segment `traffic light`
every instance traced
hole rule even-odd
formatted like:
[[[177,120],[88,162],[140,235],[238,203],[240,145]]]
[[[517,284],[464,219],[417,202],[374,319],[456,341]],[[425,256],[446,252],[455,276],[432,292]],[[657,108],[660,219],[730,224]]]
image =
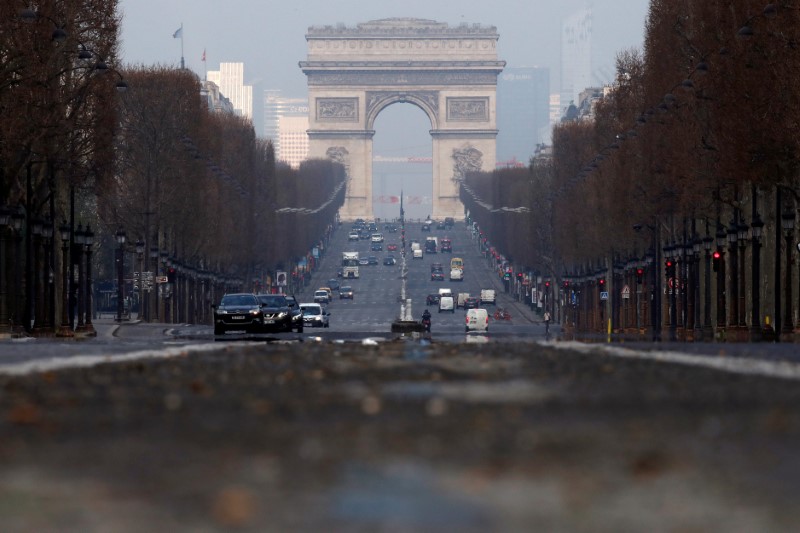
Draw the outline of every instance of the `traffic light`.
[[[600,278],[598,281],[598,287],[600,292],[605,292],[606,288],[605,285],[605,281],[607,281],[603,278]]]
[[[545,288],[549,290],[550,285],[550,281],[548,280],[549,281],[545,281]]]
[[[176,270],[174,267],[170,267],[167,272],[168,282],[174,284],[176,280]]]
[[[570,284],[569,280],[564,280],[563,283],[563,287],[566,291],[568,289]]]
[[[637,268],[636,271],[636,276],[637,284],[641,285],[643,282],[644,269],[642,268]]]
[[[667,277],[674,277],[675,271],[675,266],[674,262],[670,259],[665,260],[665,273]]]
[[[718,272],[720,264],[722,260],[722,256],[719,250],[713,252],[712,256],[713,270],[714,272]]]
[[[517,275],[517,279],[518,277],[519,282],[522,282],[524,276],[522,272],[518,272]]]

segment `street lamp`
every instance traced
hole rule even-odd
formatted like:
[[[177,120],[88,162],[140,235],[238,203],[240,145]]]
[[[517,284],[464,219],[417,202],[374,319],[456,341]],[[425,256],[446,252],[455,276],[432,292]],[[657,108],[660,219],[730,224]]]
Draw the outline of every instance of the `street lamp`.
[[[752,307],[751,341],[761,341],[762,335],[760,313],[760,257],[761,237],[764,224],[757,212],[754,212],[751,225],[752,247],[751,291]]]
[[[85,285],[84,284],[85,294],[84,300],[85,302],[85,311],[86,315],[85,322],[85,335],[92,336],[96,336],[96,332],[93,327],[92,319],[93,313],[93,290],[92,267],[92,249],[94,242],[94,233],[88,224],[84,233],[84,242],[86,254]]]
[[[724,246],[726,242],[727,234],[719,219],[717,222],[717,231],[715,236],[717,248],[717,252],[720,256],[719,261],[719,267],[717,273],[716,287],[717,297],[717,331],[721,332],[725,329],[727,316],[726,311],[725,288],[725,268],[726,264],[723,258],[724,250]]]
[[[747,327],[746,322],[746,279],[745,252],[747,244],[749,226],[741,221],[737,228],[739,248],[739,286],[738,293],[739,299],[737,303],[738,307],[738,311],[739,321],[738,325],[741,331],[745,331]]]
[[[57,331],[56,336],[61,337],[72,337],[74,334],[69,324],[68,311],[68,296],[69,276],[68,263],[69,243],[71,235],[71,228],[65,219],[59,227],[59,231],[62,242],[62,304],[61,323]]]
[[[785,309],[782,333],[792,334],[793,330],[792,303],[792,288],[792,271],[791,267],[792,259],[792,242],[794,234],[795,215],[794,210],[787,205],[781,215],[782,227],[785,233],[786,251],[786,270]]]
[[[77,297],[78,311],[76,331],[82,333],[85,331],[85,324],[84,320],[85,314],[85,285],[84,256],[85,234],[81,223],[74,234],[73,240],[78,256],[78,274]]]
[[[707,235],[703,238],[702,243],[705,253],[704,286],[704,318],[703,322],[704,336],[704,340],[710,340],[713,336],[711,317],[711,249],[715,239],[709,233],[708,223],[706,225],[706,231]]]
[[[738,226],[735,220],[732,220],[727,232],[727,236],[730,254],[731,280],[730,287],[731,291],[730,308],[730,313],[728,325],[732,328],[736,328],[739,324],[738,313],[739,309],[738,300],[738,250],[737,246],[738,234]]]
[[[5,230],[11,223],[11,212],[4,206],[0,208],[0,333],[9,333],[11,329],[8,318],[7,286],[6,265]]]
[[[53,264],[53,251],[52,246],[54,231],[54,225],[49,218],[42,224],[42,237],[44,241],[44,276],[42,288],[43,289],[44,299],[41,312],[43,329],[49,332],[53,331],[55,320],[55,300]]]
[[[115,234],[116,241],[119,246],[116,252],[117,274],[118,287],[117,288],[117,314],[116,321],[121,323],[124,310],[124,246],[126,239],[126,233],[121,227]]]
[[[135,246],[135,252],[136,252],[139,265],[138,284],[139,299],[138,316],[140,320],[143,318],[143,309],[142,302],[143,304],[144,281],[144,264],[143,266],[144,256],[145,244],[141,239],[137,239]],[[137,290],[135,286],[133,290]]]

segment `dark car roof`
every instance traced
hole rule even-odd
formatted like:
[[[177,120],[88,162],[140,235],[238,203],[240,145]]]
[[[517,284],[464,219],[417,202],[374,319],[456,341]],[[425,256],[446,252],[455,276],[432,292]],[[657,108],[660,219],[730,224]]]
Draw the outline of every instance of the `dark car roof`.
[[[226,305],[251,305],[258,304],[258,300],[255,294],[249,293],[234,293],[230,294],[226,294],[222,297],[221,304]]]
[[[288,302],[286,296],[281,294],[259,294],[258,298],[262,304],[265,304],[269,307],[288,307]]]

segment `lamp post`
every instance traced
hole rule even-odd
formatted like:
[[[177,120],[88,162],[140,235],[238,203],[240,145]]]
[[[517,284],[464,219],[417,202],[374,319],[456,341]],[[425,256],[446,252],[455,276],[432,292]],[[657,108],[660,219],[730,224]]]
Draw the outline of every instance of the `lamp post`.
[[[157,302],[158,304],[157,292],[154,298],[153,289],[156,279],[154,278],[158,275],[159,259],[159,250],[157,246],[151,246],[149,255],[150,259],[148,263],[148,270],[152,268],[153,270],[153,277],[148,280],[149,285],[147,290],[145,292],[145,296],[147,303],[146,307],[145,320],[149,322],[157,315]]]
[[[764,224],[757,212],[754,212],[751,224],[752,254],[751,285],[752,314],[751,329],[751,342],[757,342],[762,340],[762,334],[760,312],[760,252],[762,231]]]
[[[726,275],[725,270],[726,264],[723,259],[724,255],[724,246],[727,235],[723,226],[718,219],[717,223],[718,227],[715,237],[716,238],[717,252],[720,256],[716,282],[717,302],[717,320],[716,325],[718,337],[721,337],[724,333],[726,326],[726,312],[725,289]]]
[[[7,258],[5,243],[5,231],[11,222],[11,212],[4,206],[0,208],[0,334],[8,334],[12,331],[9,319],[7,291],[6,256]]]
[[[705,253],[704,286],[704,311],[703,328],[704,332],[703,339],[707,341],[713,339],[713,330],[711,316],[711,256],[711,250],[714,240],[712,236],[708,233],[709,229],[707,224],[706,231],[707,235],[703,238],[702,242]]]
[[[85,293],[84,297],[86,318],[85,319],[85,335],[90,336],[96,336],[97,333],[93,327],[93,290],[92,267],[92,249],[94,242],[94,233],[88,224],[84,233],[84,242],[86,254],[85,281],[84,287]]]
[[[11,224],[15,233],[15,242],[16,246],[14,265],[14,284],[16,288],[16,292],[13,297],[12,329],[18,331],[23,331],[24,296],[22,279],[23,249],[23,240],[22,229],[25,216],[19,209],[11,215]]]
[[[692,297],[693,303],[694,341],[699,342],[702,338],[702,326],[700,306],[700,296],[701,278],[700,272],[701,250],[703,242],[696,233],[692,241],[693,279],[693,286]]]
[[[59,231],[62,242],[62,299],[61,322],[56,334],[57,337],[73,337],[74,335],[69,323],[68,313],[69,277],[69,245],[71,233],[69,224],[64,220],[59,227]]]
[[[84,318],[85,316],[85,285],[84,256],[85,234],[81,223],[78,227],[74,234],[73,241],[77,255],[78,272],[77,295],[77,322],[75,331],[82,334],[86,331]]]
[[[744,335],[747,329],[746,318],[746,274],[745,255],[747,243],[749,227],[743,222],[737,226],[739,249],[739,266],[738,270],[739,276],[739,286],[738,293],[739,299],[737,303],[739,307],[738,312],[739,320],[738,324],[741,334]]]
[[[144,264],[143,264],[145,244],[141,239],[138,239],[135,244],[135,252],[136,252],[139,265],[138,282],[139,301],[138,318],[141,320],[144,314],[143,308],[144,278]]]
[[[727,237],[729,246],[731,274],[730,291],[731,295],[729,309],[730,312],[728,325],[732,328],[737,328],[739,323],[738,314],[739,309],[738,300],[738,249],[737,245],[738,235],[738,225],[734,218],[731,223],[727,231]]]
[[[785,289],[785,309],[782,333],[790,335],[793,331],[792,300],[792,270],[791,266],[792,258],[792,242],[794,234],[795,212],[787,205],[781,215],[781,219],[782,227],[785,233],[786,251],[786,270],[785,274],[786,278]]]
[[[118,284],[117,291],[117,314],[116,321],[121,323],[124,311],[124,246],[126,238],[126,233],[121,227],[115,234],[115,238],[118,245],[116,252],[117,280]]]
[[[31,259],[30,265],[26,265],[26,269],[29,273],[30,277],[30,286],[28,289],[28,310],[26,322],[26,326],[29,332],[33,332],[34,328],[41,327],[41,300],[40,296],[41,272],[39,267],[40,257],[39,250],[42,231],[42,221],[37,218],[31,219],[29,212],[28,224],[28,233],[30,233],[30,252],[27,256]]]
[[[44,243],[44,261],[43,265],[44,271],[43,288],[42,319],[42,330],[52,335],[55,322],[55,300],[53,262],[52,251],[53,249],[51,244],[53,240],[54,228],[53,222],[49,219],[42,224],[42,236]]]

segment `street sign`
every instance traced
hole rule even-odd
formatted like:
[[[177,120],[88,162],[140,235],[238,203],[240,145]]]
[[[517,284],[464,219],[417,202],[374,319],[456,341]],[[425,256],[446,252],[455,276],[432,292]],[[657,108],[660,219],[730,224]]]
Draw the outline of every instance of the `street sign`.
[[[609,298],[609,293],[606,291],[600,293],[600,299],[603,300],[608,300]]]
[[[625,299],[630,299],[631,291],[630,287],[627,285],[625,285],[622,290],[622,298]]]

